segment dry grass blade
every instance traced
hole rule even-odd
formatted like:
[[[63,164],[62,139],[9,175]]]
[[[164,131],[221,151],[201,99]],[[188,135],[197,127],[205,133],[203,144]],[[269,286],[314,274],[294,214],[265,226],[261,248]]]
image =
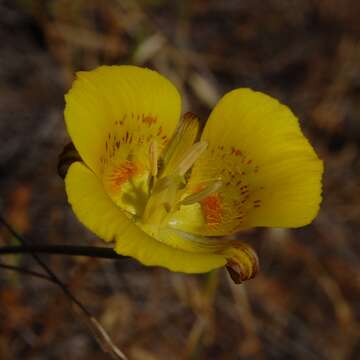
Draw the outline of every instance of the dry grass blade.
[[[120,360],[128,360],[124,353],[114,344],[110,337],[100,323],[93,317],[84,317],[88,326],[94,335],[97,341],[101,347],[103,351],[109,354],[113,359]]]
[[[194,73],[190,76],[189,81],[190,85],[193,89],[195,93],[203,103],[211,108],[216,104],[220,97],[219,93],[215,85],[207,78],[203,76],[198,73]]]
[[[138,47],[135,52],[133,56],[133,60],[135,64],[142,65],[151,59],[163,48],[166,43],[165,37],[159,33],[155,33],[157,34],[152,35],[143,41]]]

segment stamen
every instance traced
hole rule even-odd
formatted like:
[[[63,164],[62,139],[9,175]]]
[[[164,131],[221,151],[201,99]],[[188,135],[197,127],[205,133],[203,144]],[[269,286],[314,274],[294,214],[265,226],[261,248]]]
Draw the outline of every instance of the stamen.
[[[143,223],[148,223],[160,225],[168,213],[172,211],[176,200],[176,193],[178,186],[178,182],[176,178],[170,177],[166,177],[161,179],[156,183],[151,195],[147,202],[143,215],[142,219]]]
[[[182,176],[192,167],[195,162],[206,149],[208,145],[209,144],[205,141],[199,141],[191,146],[191,148],[187,151],[177,167],[177,173],[181,176]]]
[[[198,124],[198,117],[194,114],[190,112],[184,113],[184,115],[180,122],[180,123],[168,147],[164,156],[164,163],[168,163],[171,158],[174,158],[174,154],[178,152],[179,144],[181,148],[181,143],[184,143],[184,147],[191,145],[194,141],[197,134],[199,125]],[[183,142],[185,138],[187,141]]]
[[[186,197],[182,200],[180,204],[183,205],[188,205],[199,202],[210,195],[214,193],[223,185],[223,181],[221,180],[215,180],[209,184],[202,190]]]
[[[198,117],[191,113],[186,113],[180,123],[176,131],[163,156],[163,166],[162,170],[161,177],[172,175],[176,170],[179,163],[182,159],[184,154],[188,152],[195,140],[198,132],[199,124]]]
[[[158,160],[159,154],[158,145],[156,141],[154,140],[152,140],[149,147],[149,157],[150,169],[150,173],[152,177],[156,177],[156,176],[158,172]]]
[[[166,176],[166,177],[159,179],[154,187],[152,191],[152,195],[158,194],[159,193],[165,190],[171,186],[180,184],[181,180],[181,178],[180,177]]]

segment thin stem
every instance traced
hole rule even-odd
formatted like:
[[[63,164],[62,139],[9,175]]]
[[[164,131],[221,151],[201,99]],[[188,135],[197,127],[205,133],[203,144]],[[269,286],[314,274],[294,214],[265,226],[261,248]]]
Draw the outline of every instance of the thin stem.
[[[8,222],[0,215],[0,221],[9,232],[21,243],[24,248],[29,248],[28,254],[29,252],[34,259],[45,271],[54,282],[61,288],[65,295],[81,309],[87,316],[91,317],[91,314],[85,307],[71,292],[67,287],[57,276],[39,256],[31,250],[31,248],[27,246],[27,242],[20,234],[16,232]]]
[[[49,277],[48,276],[38,272],[33,271],[23,267],[16,266],[0,263],[0,268],[2,269],[9,270],[17,272],[21,274],[28,275],[53,282],[53,280]]]
[[[26,245],[24,246],[6,246],[0,247],[0,255],[19,254],[37,254],[60,255],[80,256],[110,259],[126,260],[129,257],[122,256],[117,254],[113,249],[105,247],[82,246],[60,245]]]

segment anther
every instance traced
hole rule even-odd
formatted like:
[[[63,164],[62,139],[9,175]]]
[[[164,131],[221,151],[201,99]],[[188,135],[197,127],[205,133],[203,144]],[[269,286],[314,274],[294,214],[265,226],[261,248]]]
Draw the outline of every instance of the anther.
[[[182,176],[192,167],[195,162],[206,149],[208,145],[209,144],[205,141],[199,141],[191,146],[189,150],[187,151],[177,167],[177,171],[180,176]]]
[[[151,142],[149,148],[149,156],[150,172],[151,176],[156,177],[158,170],[158,146],[156,141],[154,140],[152,141]]]
[[[215,180],[207,185],[204,189],[196,193],[190,195],[186,197],[182,200],[180,204],[183,205],[189,205],[194,203],[199,202],[205,198],[219,190],[222,186],[224,181],[220,180]]]

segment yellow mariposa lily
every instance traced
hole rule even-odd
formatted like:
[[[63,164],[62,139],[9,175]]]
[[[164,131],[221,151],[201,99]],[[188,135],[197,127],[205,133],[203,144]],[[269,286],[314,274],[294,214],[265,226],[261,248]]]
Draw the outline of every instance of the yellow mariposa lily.
[[[317,214],[321,198],[321,181],[323,166],[313,149],[302,133],[297,119],[288,108],[269,96],[249,89],[237,89],[226,94],[213,109],[199,140],[198,135],[199,125],[197,117],[189,112],[180,119],[181,101],[177,90],[168,80],[155,71],[133,66],[102,66],[92,71],[78,73],[75,82],[66,96],[65,120],[69,134],[82,160],[72,163],[65,178],[67,197],[78,219],[93,232],[106,241],[114,241],[116,253],[133,257],[146,265],[158,265],[178,272],[203,273],[226,265],[235,280],[242,281],[253,277],[257,269],[257,256],[251,248],[238,240],[230,240],[228,236],[252,227],[298,227],[310,223]]]

